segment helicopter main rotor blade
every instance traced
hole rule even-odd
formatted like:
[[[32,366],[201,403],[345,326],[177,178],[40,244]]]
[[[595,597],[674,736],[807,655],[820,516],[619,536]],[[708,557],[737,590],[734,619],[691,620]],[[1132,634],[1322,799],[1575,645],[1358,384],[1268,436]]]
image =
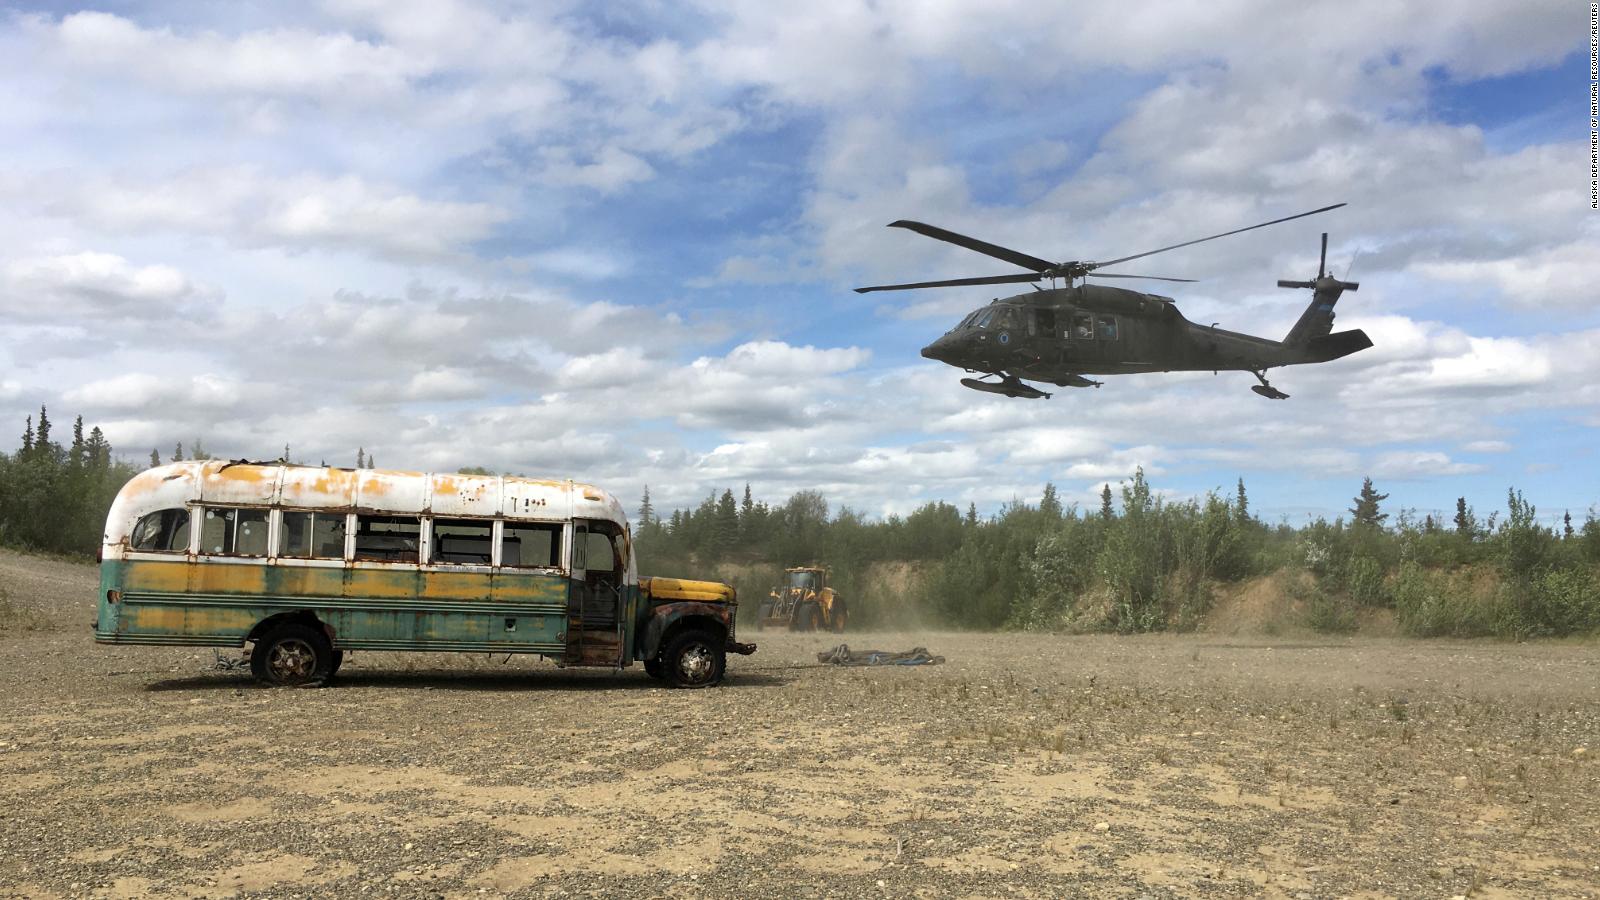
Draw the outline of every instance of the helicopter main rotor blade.
[[[1188,241],[1141,253],[1116,259],[1089,264],[1091,269],[1120,263],[1236,234],[1300,218],[1325,212],[1347,205],[1346,203],[1339,203],[1330,206],[1245,227],[1198,239]]]
[[[1038,282],[1045,276],[1038,274],[1018,274],[1016,275],[991,276],[916,283],[864,287],[853,289],[858,293],[864,293],[878,291],[903,290],[938,287]]]
[[[1100,278],[1139,279],[1186,283],[1196,283],[1197,279],[1177,278],[1171,277],[1105,273],[1095,272],[1088,272],[1085,277]]]
[[[955,245],[1038,272],[1042,272],[1055,268],[1055,263],[924,223],[906,220],[898,220],[887,226],[904,228],[929,237]]]

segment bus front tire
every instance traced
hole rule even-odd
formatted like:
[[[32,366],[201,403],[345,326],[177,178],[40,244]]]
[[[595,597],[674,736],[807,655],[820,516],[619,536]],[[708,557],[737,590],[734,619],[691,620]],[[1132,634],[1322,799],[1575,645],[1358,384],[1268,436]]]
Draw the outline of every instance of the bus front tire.
[[[716,685],[721,681],[725,671],[726,660],[723,642],[707,630],[691,629],[681,632],[671,638],[661,652],[660,661],[664,679],[672,686],[678,688],[701,688]]]
[[[258,681],[275,686],[300,686],[326,683],[336,666],[334,659],[335,653],[326,635],[318,629],[299,624],[285,624],[273,629],[256,642],[251,654],[251,670]]]
[[[659,680],[664,679],[664,673],[660,659],[648,659],[643,662],[644,668],[646,672],[651,678]]]

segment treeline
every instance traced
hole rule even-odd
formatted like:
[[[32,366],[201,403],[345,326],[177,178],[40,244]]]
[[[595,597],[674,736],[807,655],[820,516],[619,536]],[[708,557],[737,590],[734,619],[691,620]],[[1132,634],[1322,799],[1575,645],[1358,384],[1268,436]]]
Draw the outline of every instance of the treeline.
[[[1251,514],[1243,480],[1233,495],[1170,502],[1155,494],[1141,471],[1121,488],[1119,504],[1108,485],[1097,510],[1064,507],[1050,484],[1037,504],[1012,503],[990,518],[935,501],[908,515],[870,522],[847,507],[830,516],[825,497],[804,490],[776,508],[752,501],[749,487],[738,501],[730,488],[694,507],[660,517],[645,494],[636,522],[642,571],[693,575],[710,569],[743,582],[741,591],[764,593],[784,565],[829,564],[836,585],[853,597],[852,620],[868,626],[920,624],[964,628],[1139,632],[1200,626],[1223,585],[1277,572],[1285,573],[1283,605],[1295,609],[1303,624],[1324,631],[1352,631],[1369,611],[1388,610],[1403,631],[1417,635],[1530,637],[1600,631],[1600,525],[1592,511],[1576,526],[1568,514],[1559,529],[1544,526],[1518,490],[1508,491],[1507,513],[1480,520],[1462,497],[1453,523],[1401,512],[1392,520],[1370,478],[1353,499],[1348,518],[1318,519],[1299,527],[1265,523]],[[895,578],[898,562],[911,562],[914,578]]]
[[[906,515],[871,520],[848,507],[832,510],[822,493],[802,490],[777,507],[754,499],[750,487],[711,494],[696,507],[658,514],[646,490],[634,523],[642,573],[728,577],[748,599],[775,584],[785,565],[828,564],[835,586],[851,598],[851,621],[861,625],[1130,632],[1195,628],[1205,620],[1219,591],[1249,578],[1282,573],[1283,603],[1313,629],[1351,631],[1370,613],[1390,614],[1403,631],[1420,636],[1536,636],[1600,631],[1600,524],[1592,508],[1579,523],[1568,514],[1557,527],[1544,526],[1519,490],[1508,490],[1506,510],[1481,518],[1462,497],[1450,522],[1382,509],[1387,498],[1366,479],[1346,516],[1297,526],[1265,523],[1252,514],[1242,479],[1234,493],[1173,502],[1156,495],[1140,470],[1115,496],[1108,485],[1094,510],[1063,505],[1051,484],[1036,504],[1013,502],[988,518],[943,502],[931,502]],[[18,450],[0,456],[0,544],[86,557],[96,553],[109,504],[137,467],[116,460],[102,432],[75,419],[70,441],[60,441],[45,408],[26,422]],[[198,439],[187,458],[208,458]],[[372,465],[371,457],[360,451],[357,465]],[[171,459],[186,458],[180,444]]]
[[[114,459],[111,446],[97,426],[85,433],[81,415],[74,420],[70,442],[57,441],[47,409],[41,406],[37,419],[28,417],[18,450],[11,454],[0,453],[0,544],[63,554],[93,555],[98,548],[108,510],[118,490],[139,469]]]

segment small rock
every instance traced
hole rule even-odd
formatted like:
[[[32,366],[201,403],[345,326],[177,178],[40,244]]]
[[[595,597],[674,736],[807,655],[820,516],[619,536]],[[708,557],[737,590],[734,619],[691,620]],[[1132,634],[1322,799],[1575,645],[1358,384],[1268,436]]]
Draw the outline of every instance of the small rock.
[[[1109,823],[1103,821],[1097,823],[1093,826],[1093,830],[1097,832],[1107,832],[1111,827]]]

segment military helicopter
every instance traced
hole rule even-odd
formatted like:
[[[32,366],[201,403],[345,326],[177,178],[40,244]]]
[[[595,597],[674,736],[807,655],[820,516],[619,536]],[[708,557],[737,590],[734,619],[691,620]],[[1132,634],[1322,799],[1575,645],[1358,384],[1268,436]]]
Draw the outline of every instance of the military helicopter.
[[[960,380],[965,387],[1015,398],[1041,399],[1053,396],[1022,379],[1047,382],[1062,387],[1100,387],[1102,383],[1084,376],[1177,371],[1248,371],[1260,381],[1250,389],[1264,398],[1281,400],[1289,397],[1266,380],[1265,371],[1278,366],[1327,362],[1373,346],[1361,329],[1332,333],[1333,308],[1344,290],[1357,291],[1359,283],[1336,280],[1326,269],[1328,233],[1324,232],[1317,276],[1309,281],[1278,280],[1278,287],[1313,289],[1312,301],[1282,341],[1192,323],[1181,314],[1170,297],[1086,282],[1087,278],[1137,279],[1192,283],[1194,279],[1101,272],[1100,268],[1340,208],[1339,204],[1103,262],[1077,261],[1053,262],[920,222],[901,220],[889,224],[1029,269],[1027,273],[856,288],[857,293],[971,285],[1034,283],[1035,292],[1000,298],[977,310],[921,351],[921,355],[981,375]],[[1040,288],[1036,282],[1049,280],[1051,289]]]

